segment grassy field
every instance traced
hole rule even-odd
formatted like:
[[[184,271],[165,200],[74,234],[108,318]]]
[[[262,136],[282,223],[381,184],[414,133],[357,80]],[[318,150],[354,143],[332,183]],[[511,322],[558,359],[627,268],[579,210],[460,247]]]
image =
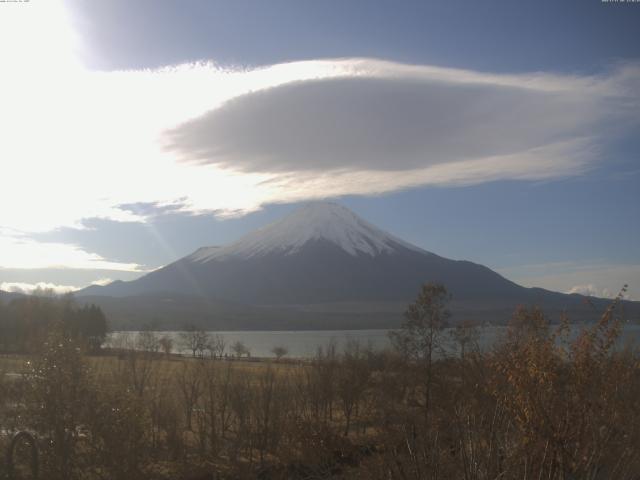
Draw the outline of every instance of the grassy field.
[[[173,354],[169,355],[161,354],[143,354],[137,353],[137,359],[148,363],[154,371],[154,375],[159,375],[161,379],[166,379],[176,376],[188,365],[205,363],[222,371],[231,365],[239,374],[252,376],[263,371],[268,368],[280,376],[303,371],[310,363],[299,360],[283,359],[279,361],[272,359],[250,359],[242,358],[212,359]],[[84,357],[85,362],[96,375],[103,376],[126,370],[130,365],[127,352],[119,353],[106,351],[100,355],[88,355]],[[26,354],[0,354],[0,372],[10,376],[29,373],[32,366],[33,356]]]

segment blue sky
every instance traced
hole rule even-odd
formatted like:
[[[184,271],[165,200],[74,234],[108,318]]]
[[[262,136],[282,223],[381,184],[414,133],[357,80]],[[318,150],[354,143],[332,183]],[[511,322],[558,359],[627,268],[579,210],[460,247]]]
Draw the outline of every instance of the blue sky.
[[[228,1],[144,1],[68,2],[0,5],[0,22],[6,20],[1,46],[12,93],[0,98],[10,105],[0,121],[10,140],[0,151],[8,177],[0,220],[0,284],[5,288],[27,288],[40,282],[65,288],[114,279],[131,279],[205,245],[224,244],[289,212],[302,201],[335,198],[371,222],[415,244],[441,255],[480,262],[523,284],[611,296],[626,282],[633,298],[640,299],[640,28],[640,3],[567,2],[512,2]]]

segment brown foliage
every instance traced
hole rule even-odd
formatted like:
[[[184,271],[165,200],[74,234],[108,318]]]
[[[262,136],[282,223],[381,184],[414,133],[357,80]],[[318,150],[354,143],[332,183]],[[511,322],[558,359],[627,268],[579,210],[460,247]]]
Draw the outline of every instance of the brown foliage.
[[[554,327],[538,308],[518,309],[502,340],[486,353],[474,346],[478,332],[469,324],[457,330],[452,339],[466,347],[461,355],[446,355],[440,350],[448,296],[442,286],[427,286],[407,313],[407,324],[395,335],[397,351],[376,352],[351,343],[342,353],[333,344],[323,349],[308,363],[280,362],[256,364],[212,358],[169,358],[151,353],[129,352],[117,357],[85,358],[78,343],[55,330],[40,353],[30,362],[25,383],[0,381],[0,419],[15,418],[15,427],[37,431],[42,451],[44,479],[171,479],[213,475],[217,478],[301,479],[305,478],[420,479],[637,479],[640,466],[640,366],[636,351],[615,349],[621,326],[616,300],[596,324],[573,336],[567,318]]]

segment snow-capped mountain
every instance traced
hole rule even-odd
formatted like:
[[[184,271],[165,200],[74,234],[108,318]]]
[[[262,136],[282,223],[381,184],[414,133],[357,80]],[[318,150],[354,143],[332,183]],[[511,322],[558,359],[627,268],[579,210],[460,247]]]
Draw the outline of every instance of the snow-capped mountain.
[[[89,287],[80,294],[123,296],[164,292],[185,294],[248,304],[308,304],[353,301],[408,301],[415,295],[421,284],[427,281],[441,281],[456,293],[482,295],[503,293],[519,287],[483,266],[469,262],[449,260],[423,250],[391,235],[367,222],[346,208],[334,203],[318,202],[305,205],[284,218],[248,234],[228,246],[200,248],[192,254],[132,282],[120,282],[102,287]]]
[[[186,259],[191,261],[205,263],[216,260],[246,259],[273,254],[293,255],[311,242],[325,241],[337,246],[352,256],[363,255],[374,256],[384,253],[394,253],[404,248],[417,251],[421,249],[390,235],[359,217],[347,208],[335,203],[321,203],[317,202],[308,204],[279,221],[250,233],[236,242],[226,247],[205,247],[198,250]]]
[[[452,294],[454,311],[479,320],[505,321],[518,304],[538,304],[549,309],[588,309],[583,303],[583,297],[521,287],[486,267],[471,262],[446,259],[401,240],[367,222],[346,208],[334,203],[309,203],[277,222],[250,233],[228,246],[200,248],[190,255],[133,281],[112,283],[106,286],[91,286],[77,293],[105,306],[108,314],[113,305],[126,318],[141,318],[140,308],[154,318],[171,316],[173,322],[192,319],[210,326],[223,324],[227,328],[291,328],[291,321],[298,328],[317,328],[326,322],[328,328],[355,326],[351,320],[357,316],[359,328],[392,324],[401,318],[403,306],[414,299],[421,285],[427,282],[442,282]],[[179,312],[168,313],[176,301],[181,305]],[[107,302],[106,297],[120,297],[120,302]],[[123,296],[138,299],[124,301]],[[386,316],[374,316],[384,310]]]

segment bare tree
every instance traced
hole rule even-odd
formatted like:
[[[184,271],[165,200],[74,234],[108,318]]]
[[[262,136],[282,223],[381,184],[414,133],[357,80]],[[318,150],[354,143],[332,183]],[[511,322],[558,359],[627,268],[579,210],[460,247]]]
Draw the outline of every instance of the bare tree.
[[[466,350],[468,346],[477,349],[477,344],[480,333],[477,326],[467,321],[464,321],[456,326],[451,332],[450,335],[453,341],[458,345],[460,353],[461,359],[465,359]]]
[[[109,337],[108,342],[108,346],[113,349],[121,352],[126,350],[130,350],[134,348],[134,343],[130,332],[116,332]]]
[[[226,348],[226,341],[220,334],[209,335],[207,346],[207,349],[210,353],[211,357],[215,359],[217,357],[222,357]]]
[[[136,341],[136,345],[138,349],[143,351],[153,353],[157,353],[161,347],[158,335],[154,332],[149,330],[145,330],[140,332],[138,336]]]
[[[113,372],[113,374],[124,379],[129,387],[140,396],[143,395],[153,375],[155,362],[152,356],[144,354],[131,350],[124,355],[122,365],[118,364],[119,368]]]
[[[167,356],[168,356],[172,353],[173,347],[173,339],[168,336],[164,336],[159,339],[159,343],[160,347],[165,354]]]
[[[208,334],[204,331],[191,326],[187,326],[184,332],[181,332],[180,337],[182,346],[186,349],[191,351],[194,358],[198,354],[202,355],[207,348],[208,340]]]
[[[204,392],[204,386],[201,361],[184,362],[182,371],[177,376],[177,382],[185,414],[185,421],[188,429],[192,430],[192,419],[194,410],[200,398]]]
[[[431,406],[433,375],[434,352],[441,347],[441,334],[446,325],[450,314],[446,307],[450,297],[444,285],[433,283],[423,285],[415,302],[409,306],[405,314],[405,319],[400,330],[390,332],[390,338],[395,348],[411,362],[418,367],[419,375],[423,380],[424,398],[424,409],[425,425],[428,421]]]
[[[253,404],[256,444],[259,454],[260,463],[264,467],[266,451],[276,451],[286,428],[284,424],[287,416],[289,414],[287,389],[282,379],[278,378],[276,373],[269,364],[258,376],[254,390]]]
[[[305,387],[307,395],[312,404],[311,408],[315,422],[326,424],[333,419],[333,410],[335,395],[336,374],[338,365],[337,350],[337,344],[333,339],[323,348],[322,346],[318,347],[311,369],[307,370],[306,375],[306,383]]]
[[[338,369],[337,370],[337,394],[340,400],[345,421],[344,435],[348,436],[351,424],[354,414],[358,409],[366,390],[371,374],[371,366],[365,353],[361,348],[357,341],[348,341]]]
[[[234,352],[237,357],[241,357],[244,355],[250,356],[250,351],[242,341],[238,340],[231,346],[232,351]]]
[[[276,346],[270,351],[277,357],[275,358],[279,361],[285,356],[288,354],[288,350],[286,347],[282,346]]]

